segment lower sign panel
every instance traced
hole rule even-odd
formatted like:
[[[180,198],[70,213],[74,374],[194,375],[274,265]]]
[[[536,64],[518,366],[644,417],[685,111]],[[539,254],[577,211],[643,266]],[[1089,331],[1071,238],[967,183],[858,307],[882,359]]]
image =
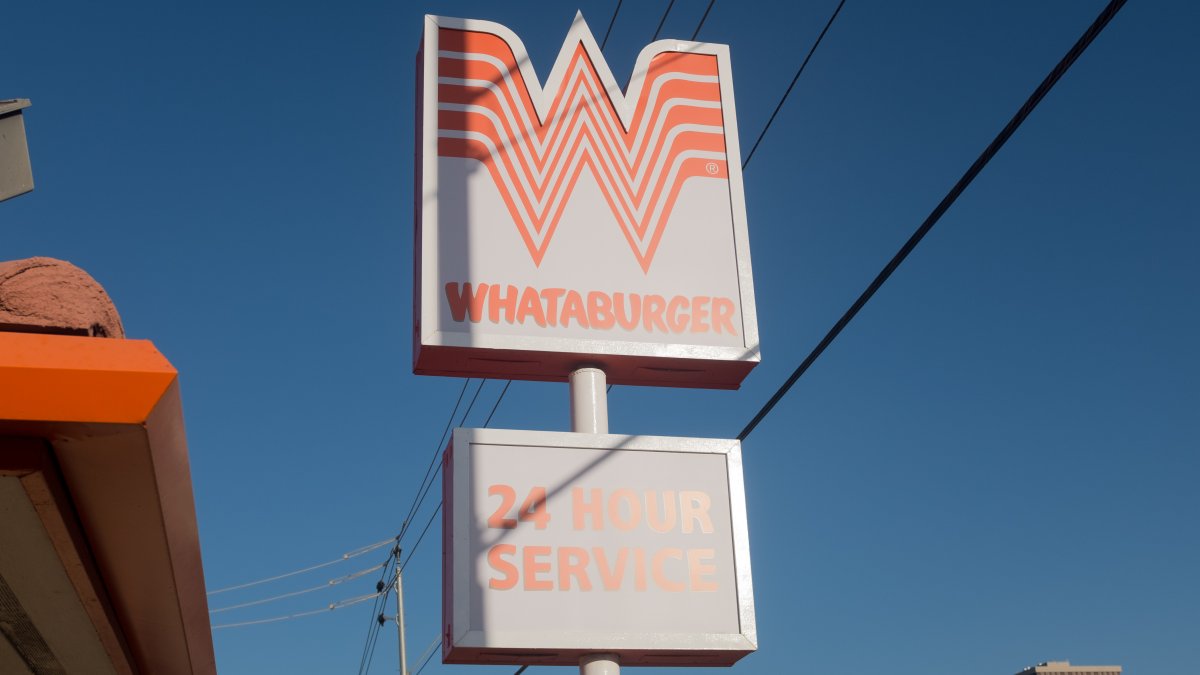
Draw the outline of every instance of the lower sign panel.
[[[725,440],[476,429],[457,429],[445,457],[443,660],[448,663],[575,665],[584,653],[616,652],[624,665],[728,666],[757,648],[739,442]]]

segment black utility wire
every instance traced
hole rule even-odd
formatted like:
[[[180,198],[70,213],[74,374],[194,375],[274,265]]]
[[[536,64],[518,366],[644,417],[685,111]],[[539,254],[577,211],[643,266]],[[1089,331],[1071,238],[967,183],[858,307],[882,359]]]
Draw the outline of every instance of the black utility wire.
[[[841,0],[837,6],[805,57],[792,80],[742,164],[743,171],[745,170],[751,159],[794,87],[827,32],[845,4],[845,0]]]
[[[484,429],[488,427],[501,402],[512,382],[511,380],[507,380],[500,394],[497,398],[492,408],[483,425]]]
[[[411,520],[418,510],[427,489],[426,481],[430,481],[430,473],[434,468],[440,450],[443,445],[459,409],[470,381],[468,377],[464,382],[434,452],[430,463],[402,524],[394,545],[384,566],[384,570],[377,584],[377,589],[382,591],[382,595],[374,601],[368,631],[360,658],[359,675],[369,671],[380,628],[377,619],[390,594],[391,584],[382,589],[378,588],[388,578],[389,568],[393,562],[399,564],[397,557],[399,543],[411,525]],[[483,384],[482,381],[475,394],[476,398]]]
[[[948,193],[819,343],[738,435],[738,440],[745,440],[866,304],[998,152],[1047,94],[1107,25],[1125,3],[1125,0],[1112,0],[1054,68],[1050,72],[1005,126],[955,184]]]
[[[711,10],[716,0],[710,0],[699,22],[690,39],[691,41],[695,41]]]
[[[414,675],[418,675],[422,672],[433,656],[437,651],[435,648],[425,659],[419,667],[415,672]]]
[[[443,507],[443,501],[439,501],[437,508],[432,512],[417,540],[410,549],[408,554],[398,568],[400,573],[406,568],[409,561],[415,553],[420,544],[436,517]]]
[[[603,51],[613,28],[623,0],[618,0],[606,32],[600,46],[601,51]]]
[[[421,485],[414,494],[414,499],[401,525],[400,537],[404,534],[407,529],[412,518],[419,507],[418,502],[421,492],[433,469],[453,422],[454,418],[457,413],[470,381],[468,377],[464,382],[452,411],[448,418],[440,439],[434,449],[430,462],[422,479]]]
[[[369,629],[364,653],[365,661],[365,671],[363,667],[364,660],[360,660],[360,675],[369,671],[373,658],[374,651],[382,624],[377,619],[393,588],[397,577],[419,546],[437,514],[443,508],[440,500],[438,505],[423,528],[415,544],[411,546],[402,564],[396,556],[396,568],[387,586],[378,589],[382,594],[374,606],[372,615],[374,622]],[[397,537],[397,545],[393,550],[392,555],[397,556],[399,549],[399,542],[411,525],[411,518],[419,509],[441,470],[441,463],[436,461],[445,442],[446,436],[462,398],[461,392],[459,400],[451,414],[430,466],[437,464],[437,469],[430,475],[428,470],[414,508],[410,509],[410,516],[402,526],[401,533]],[[470,414],[487,380],[482,379],[471,400],[459,421],[460,427]],[[464,382],[464,393],[469,379]]]
[[[399,549],[398,545],[391,549],[388,560],[385,564],[385,569],[375,589],[382,594],[374,600],[371,616],[371,621],[360,659],[360,663],[357,673],[361,675],[369,671],[379,630],[377,617],[386,603],[387,595],[386,589],[382,586],[390,568],[393,564],[398,565],[399,561],[398,557]]]
[[[670,0],[662,16],[651,41],[657,40],[668,16],[676,0]]]

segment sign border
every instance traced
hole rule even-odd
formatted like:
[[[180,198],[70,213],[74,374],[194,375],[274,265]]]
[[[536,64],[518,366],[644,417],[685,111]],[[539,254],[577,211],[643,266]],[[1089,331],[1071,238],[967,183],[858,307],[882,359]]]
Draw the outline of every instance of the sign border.
[[[728,666],[757,649],[757,642],[746,506],[740,441],[723,439],[489,429],[456,428],[444,455],[443,580],[443,663],[578,665],[580,655],[598,652],[617,653],[624,665]],[[456,502],[469,499],[470,464],[468,458],[474,445],[484,445],[721,454],[726,459],[736,593],[740,633],[711,633],[707,634],[572,632],[568,635],[529,631],[470,631],[471,569],[466,556],[453,556],[456,548],[467,548],[471,517],[469,508]],[[455,594],[454,588],[466,591]]]

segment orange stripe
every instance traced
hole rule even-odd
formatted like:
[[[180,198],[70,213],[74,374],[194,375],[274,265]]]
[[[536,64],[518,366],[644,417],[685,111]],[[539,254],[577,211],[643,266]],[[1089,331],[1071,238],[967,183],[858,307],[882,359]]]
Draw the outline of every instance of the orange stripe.
[[[666,139],[672,128],[681,124],[722,125],[721,110],[679,105],[664,113],[667,102],[681,98],[720,102],[719,84],[673,80],[662,85],[653,106],[647,107],[656,79],[675,72],[717,76],[717,64],[714,56],[668,52],[653,57],[629,129],[623,127],[583,44],[577,45],[568,69],[568,81],[556,92],[545,121],[538,118],[511,47],[496,35],[441,29],[440,48],[452,51],[487,54],[502,62],[507,72],[499,72],[490,64],[447,57],[439,59],[440,76],[492,81],[498,85],[499,94],[480,86],[439,84],[439,100],[487,107],[499,119],[499,127],[480,112],[439,111],[439,128],[470,131],[487,136],[498,149],[494,157],[483,144],[473,140],[439,138],[439,155],[472,158],[486,165],[535,264],[541,264],[569,196],[585,165],[598,177],[602,193],[642,268],[648,270],[682,183],[693,176],[727,178],[726,162],[688,159],[669,186],[666,175],[680,153],[696,150],[724,153],[724,133],[682,132],[667,148]],[[539,142],[547,145],[541,152],[525,139],[530,130],[520,120],[521,129],[511,128],[505,109],[518,116],[523,109]],[[636,208],[643,208],[644,215],[640,220],[612,190],[620,190]],[[628,158],[639,129],[648,134],[635,157]],[[664,114],[663,127],[652,148],[648,133]],[[666,201],[657,222],[650,223],[658,200]],[[518,101],[502,80],[506,73],[514,81]],[[545,200],[552,213],[539,212],[532,200]],[[594,154],[602,152],[619,170],[615,173]],[[660,176],[652,185],[649,179],[654,164],[661,164]],[[537,245],[529,229],[539,233],[546,229],[541,246]],[[511,175],[515,190],[509,191],[502,177]],[[543,172],[560,167],[538,181],[532,172]],[[577,109],[570,109],[581,92],[585,97]],[[651,232],[644,254],[638,244]],[[573,75],[581,62],[585,66],[582,75]],[[642,178],[631,183],[638,169],[644,171]],[[625,146],[619,149],[612,145],[614,139]]]

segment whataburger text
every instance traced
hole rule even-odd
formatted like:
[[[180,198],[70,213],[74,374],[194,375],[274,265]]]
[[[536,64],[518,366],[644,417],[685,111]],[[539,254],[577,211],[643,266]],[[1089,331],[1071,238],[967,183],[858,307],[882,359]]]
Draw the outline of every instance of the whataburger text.
[[[716,549],[700,545],[694,547],[592,546],[517,545],[498,543],[489,547],[485,556],[489,570],[488,587],[499,592],[520,589],[527,591],[646,591],[653,588],[665,592],[717,592]],[[629,489],[606,491],[600,488],[572,487],[569,520],[573,530],[614,530],[628,532],[642,528],[660,534],[675,532],[702,537],[714,534],[711,497],[704,490],[649,490],[639,493]],[[518,491],[508,484],[499,483],[488,486],[489,506],[496,505],[486,522],[489,530],[510,530],[528,522],[537,530],[545,530],[553,516],[546,508],[546,487],[533,486],[515,513]]]
[[[659,332],[666,334],[707,333],[737,335],[734,320],[738,313],[734,301],[728,297],[644,294],[600,291],[580,291],[562,288],[539,288],[493,283],[449,282],[443,286],[451,317],[456,322],[481,322],[564,327],[574,325],[585,329]]]

